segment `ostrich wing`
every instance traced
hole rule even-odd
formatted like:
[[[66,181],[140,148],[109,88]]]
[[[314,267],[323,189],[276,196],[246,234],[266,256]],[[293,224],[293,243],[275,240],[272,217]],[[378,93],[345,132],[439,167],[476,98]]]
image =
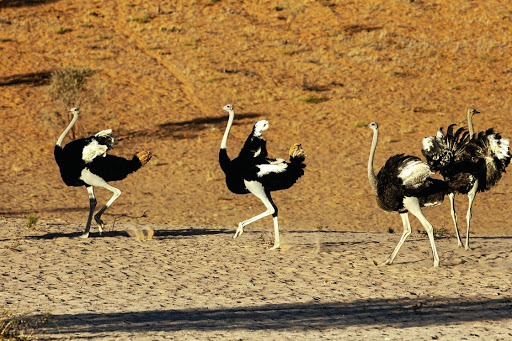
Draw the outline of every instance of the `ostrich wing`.
[[[114,136],[111,129],[107,129],[99,132],[93,136],[86,139],[87,141],[82,151],[82,158],[85,163],[89,163],[93,161],[96,157],[105,157],[108,150],[113,149],[114,140]]]

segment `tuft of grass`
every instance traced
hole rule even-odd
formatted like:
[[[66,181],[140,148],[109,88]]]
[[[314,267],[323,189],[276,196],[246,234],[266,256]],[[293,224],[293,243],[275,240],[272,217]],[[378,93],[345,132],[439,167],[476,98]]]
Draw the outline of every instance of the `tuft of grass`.
[[[95,74],[96,72],[86,67],[81,67],[69,66],[64,68],[53,71],[51,75],[50,83],[47,89],[47,94],[51,100],[59,100],[64,104],[66,108],[70,108],[72,105],[76,105],[78,104],[86,89],[86,85],[88,78]]]
[[[36,317],[31,318],[25,313],[13,313],[4,309],[0,311],[0,340],[30,340],[34,339],[36,335],[41,334],[40,330],[43,325],[51,321],[51,314],[47,313]]]
[[[443,227],[439,228],[434,229],[433,233],[435,238],[451,238],[455,237],[455,234],[451,232],[447,228]],[[424,236],[428,236],[427,232],[424,230],[418,230],[418,234],[419,233]]]
[[[173,26],[167,27],[161,27],[160,30],[162,32],[172,32],[170,33],[178,32],[178,33],[182,31],[182,28],[177,26],[171,25]]]
[[[331,88],[327,85],[322,85],[318,84],[318,82],[316,78],[314,79],[310,79],[306,76],[303,77],[302,89],[308,91],[313,91],[318,92],[327,91]]]
[[[153,16],[147,14],[142,17],[132,19],[130,20],[139,23],[146,23],[150,22],[153,18]]]
[[[393,228],[389,227],[388,229],[388,233],[392,233],[391,234],[395,232]]]
[[[26,228],[30,230],[34,228],[37,223],[39,219],[37,216],[31,214],[26,217]]]
[[[328,98],[324,97],[320,97],[311,95],[304,98],[298,99],[300,101],[311,104],[316,104],[324,102],[329,100]]]
[[[62,34],[60,35],[73,31],[69,28],[66,28],[61,26],[61,27],[58,28],[55,32],[55,33],[60,34]]]
[[[359,128],[365,127],[368,124],[364,121],[357,121],[355,122],[354,123],[354,127]]]
[[[14,42],[14,40],[9,38],[0,38],[0,42],[2,43],[7,42]]]
[[[67,66],[67,67],[53,71],[50,78],[50,83],[47,88],[47,95],[50,100],[60,101],[66,110],[75,106],[80,106],[81,102],[86,98],[93,97],[92,91],[87,88],[86,84],[89,78],[97,72],[85,67]],[[72,138],[75,139],[77,134],[76,127],[75,125],[72,130]]]

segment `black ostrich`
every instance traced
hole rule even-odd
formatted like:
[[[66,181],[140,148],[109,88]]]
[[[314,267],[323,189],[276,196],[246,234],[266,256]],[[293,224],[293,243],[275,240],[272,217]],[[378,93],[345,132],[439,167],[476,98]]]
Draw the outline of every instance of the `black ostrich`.
[[[377,202],[380,208],[388,212],[398,212],[402,219],[404,231],[400,240],[392,253],[383,264],[392,264],[403,243],[411,233],[411,227],[408,216],[408,212],[417,217],[427,232],[431,245],[435,268],[440,264],[433,236],[433,227],[422,213],[421,207],[441,205],[448,189],[444,181],[431,178],[432,172],[429,166],[418,157],[401,154],[391,156],[380,170],[376,176],[373,167],[373,161],[378,139],[378,122],[372,122],[366,126],[373,130],[373,137],[368,164],[368,176],[371,187],[377,198]]]
[[[493,128],[472,135],[473,129],[471,116],[479,112],[471,108],[468,111],[468,122],[470,134],[463,128],[459,128],[454,133],[453,124],[448,127],[446,134],[440,129],[434,137],[425,137],[422,142],[423,146],[422,152],[432,169],[439,172],[447,183],[450,189],[449,194],[451,213],[454,224],[459,248],[463,246],[457,225],[457,217],[454,200],[455,194],[464,194],[468,196],[468,208],[466,216],[467,227],[465,249],[469,250],[469,236],[472,206],[477,193],[487,191],[498,183],[510,162],[511,158],[509,151],[509,140],[501,137],[499,133],[494,132]]]
[[[124,179],[128,175],[138,170],[150,160],[152,156],[150,152],[144,151],[138,153],[130,160],[107,154],[108,150],[113,149],[114,137],[111,129],[98,132],[93,136],[72,141],[62,147],[62,142],[79,117],[79,108],[73,108],[69,111],[73,114],[73,119],[58,139],[54,151],[55,159],[59,167],[62,178],[64,182],[67,186],[85,186],[89,194],[90,210],[85,230],[81,236],[83,238],[87,238],[89,234],[92,216],[97,203],[93,190],[93,186],[102,187],[114,193],[113,196],[105,205],[94,217],[98,225],[98,228],[101,234],[104,227],[104,223],[100,217],[121,194],[120,190],[108,184],[109,181],[115,181]]]
[[[278,226],[278,210],[271,197],[271,192],[290,188],[304,173],[306,155],[300,144],[296,144],[290,148],[290,163],[282,159],[272,159],[267,156],[266,142],[262,137],[262,132],[268,128],[268,122],[264,120],[257,122],[236,159],[230,160],[227,154],[227,141],[234,118],[234,109],[231,103],[222,108],[230,114],[219,152],[219,159],[220,165],[226,177],[226,183],[229,190],[236,194],[246,194],[251,193],[260,199],[266,207],[266,211],[258,215],[239,223],[234,239],[241,235],[245,226],[267,216],[272,215],[274,226],[274,245],[269,249],[272,250],[280,247],[280,242]]]

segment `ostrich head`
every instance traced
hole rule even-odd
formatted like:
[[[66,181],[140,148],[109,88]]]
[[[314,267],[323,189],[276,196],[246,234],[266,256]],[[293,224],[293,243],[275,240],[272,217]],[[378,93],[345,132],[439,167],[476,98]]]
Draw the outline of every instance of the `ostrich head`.
[[[223,109],[224,110],[228,112],[230,112],[234,110],[234,108],[233,104],[228,104],[224,106]]]
[[[69,112],[74,115],[79,115],[79,109],[78,107],[74,107],[70,109]]]
[[[470,106],[467,110],[468,117],[469,116],[473,116],[475,114],[481,113],[475,109],[471,107]]]
[[[378,123],[374,121],[365,126],[366,127],[372,129],[374,131],[378,130]]]
[[[269,124],[267,120],[261,120],[257,122],[256,122],[254,126],[254,135],[259,137],[260,136],[261,136],[263,131],[267,130],[269,128]]]

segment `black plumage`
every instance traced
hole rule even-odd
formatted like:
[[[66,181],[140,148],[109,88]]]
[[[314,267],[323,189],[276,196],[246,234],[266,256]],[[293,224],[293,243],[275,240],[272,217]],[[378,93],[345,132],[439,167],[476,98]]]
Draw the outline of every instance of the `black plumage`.
[[[441,127],[436,136],[424,138],[422,152],[431,167],[442,175],[449,187],[449,195],[451,206],[451,214],[454,222],[459,248],[462,244],[457,224],[457,215],[455,211],[454,194],[463,194],[468,195],[469,204],[466,216],[467,224],[467,231],[465,248],[469,250],[469,235],[472,204],[477,193],[487,191],[498,183],[510,162],[509,141],[496,132],[492,128],[472,135],[462,127],[454,131],[454,123],[447,128],[446,135]],[[479,112],[471,108],[467,110],[470,129],[472,129],[471,115]]]
[[[411,232],[411,228],[408,216],[409,212],[418,218],[428,234],[434,258],[434,266],[438,266],[439,260],[433,237],[433,228],[422,212],[421,207],[441,205],[448,190],[448,186],[444,181],[436,179],[430,177],[433,173],[428,165],[419,158],[415,156],[400,154],[395,155],[389,158],[376,176],[373,169],[373,162],[378,139],[378,125],[375,121],[367,125],[374,133],[368,164],[368,176],[370,184],[376,196],[377,202],[380,208],[388,212],[397,212],[401,215],[404,229],[402,236],[394,250],[383,264],[391,264],[396,256],[402,245]]]
[[[90,207],[90,211],[85,230],[81,237],[88,238],[93,213],[97,202],[94,195],[93,186],[99,186],[104,188],[113,192],[113,196],[107,203],[94,217],[101,233],[104,224],[100,217],[105,211],[121,193],[120,190],[108,184],[108,182],[121,180],[139,169],[151,159],[151,152],[141,152],[134,155],[132,159],[128,159],[107,154],[107,151],[113,149],[114,137],[111,130],[105,130],[100,132],[93,136],[72,141],[62,147],[62,142],[69,131],[75,123],[79,116],[79,111],[77,107],[70,110],[73,115],[72,121],[58,139],[54,149],[54,156],[59,168],[64,183],[68,186],[85,186],[89,194]]]
[[[237,157],[231,160],[227,153],[227,140],[234,118],[234,110],[232,105],[228,104],[223,109],[229,113],[228,123],[224,134],[219,153],[219,162],[222,170],[225,174],[226,185],[230,191],[236,194],[246,194],[251,193],[258,197],[268,209],[264,212],[250,219],[240,222],[234,238],[242,234],[244,226],[269,215],[273,215],[275,240],[272,249],[280,247],[277,216],[278,210],[271,197],[271,192],[290,188],[304,173],[304,161],[306,156],[300,144],[293,145],[290,151],[290,162],[280,159],[269,158],[266,146],[266,142],[262,137],[262,132],[268,128],[268,121],[260,121],[256,123]]]

